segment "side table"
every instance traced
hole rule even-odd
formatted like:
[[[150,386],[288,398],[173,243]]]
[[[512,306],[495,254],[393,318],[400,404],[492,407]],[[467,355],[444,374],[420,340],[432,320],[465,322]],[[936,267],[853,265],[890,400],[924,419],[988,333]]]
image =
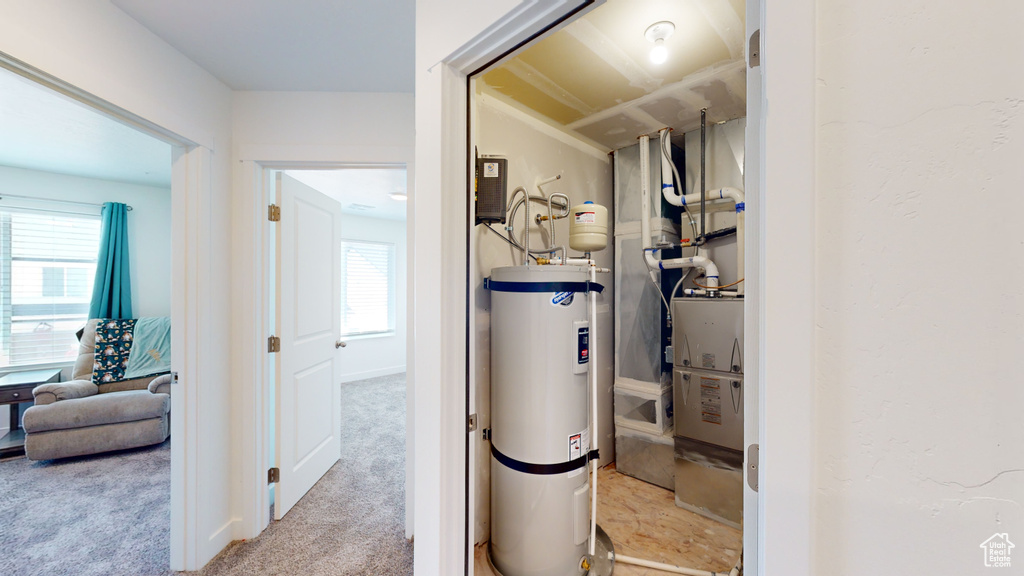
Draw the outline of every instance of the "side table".
[[[20,413],[19,404],[26,402],[34,402],[32,391],[36,386],[47,383],[60,382],[61,369],[49,369],[12,372],[0,378],[0,404],[10,404],[10,432],[0,439],[0,459],[24,454],[25,433],[20,424]]]

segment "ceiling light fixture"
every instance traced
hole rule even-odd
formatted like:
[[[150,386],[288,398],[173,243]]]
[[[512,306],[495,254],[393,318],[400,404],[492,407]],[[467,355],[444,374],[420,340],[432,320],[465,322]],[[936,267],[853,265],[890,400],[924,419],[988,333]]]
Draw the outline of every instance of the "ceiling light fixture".
[[[654,44],[649,56],[653,64],[662,64],[668,59],[668,51],[664,41],[674,33],[675,27],[673,23],[669,21],[661,21],[653,24],[646,29],[645,34],[646,39]]]

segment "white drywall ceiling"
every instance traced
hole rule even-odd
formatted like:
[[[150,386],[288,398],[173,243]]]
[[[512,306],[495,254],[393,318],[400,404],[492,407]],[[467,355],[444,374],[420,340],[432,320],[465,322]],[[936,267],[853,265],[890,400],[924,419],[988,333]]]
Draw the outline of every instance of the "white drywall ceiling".
[[[412,92],[414,83],[414,0],[239,0],[176,0],[172,2],[154,2],[150,0],[111,0],[113,4],[235,90],[258,91],[403,92]]]
[[[388,194],[395,193],[406,193],[407,174],[404,168],[349,168],[334,170],[288,170],[286,174],[322,193],[336,200],[341,204],[343,213],[366,217],[405,221],[406,217],[406,202],[393,199]]]
[[[551,123],[609,151],[633,144],[637,136],[670,126],[680,133],[699,127],[700,108],[708,108],[708,119],[712,124],[745,116],[746,77],[744,27],[745,10],[743,0],[611,0],[524,50],[484,75],[479,90],[513,105],[540,114]],[[653,45],[644,36],[647,27],[663,19],[675,23],[675,33],[664,41],[670,57],[662,64],[652,63],[648,56]]]
[[[0,150],[0,165],[33,170],[161,187],[171,187],[171,146],[102,115],[80,103],[5,70],[0,70]]]

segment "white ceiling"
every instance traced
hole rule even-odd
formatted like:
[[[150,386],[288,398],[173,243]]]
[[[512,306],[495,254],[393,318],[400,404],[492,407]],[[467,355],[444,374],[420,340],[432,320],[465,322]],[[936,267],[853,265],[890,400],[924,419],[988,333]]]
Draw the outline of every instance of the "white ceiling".
[[[406,193],[407,181],[406,169],[402,168],[349,168],[334,170],[287,170],[286,174],[322,193],[338,201],[342,206],[343,213],[352,215],[402,221],[406,220],[406,202],[392,199],[388,195],[392,193]]]
[[[745,7],[743,0],[610,0],[549,36],[528,47],[485,74],[477,89],[518,107],[534,111],[570,133],[603,149],[614,150],[633,144],[637,136],[670,127],[680,133],[699,128],[700,110],[707,107],[707,121],[716,123],[746,116]],[[648,58],[653,44],[644,37],[648,26],[663,19],[674,23],[676,32],[663,42],[669,54],[667,61],[657,65]]]
[[[414,92],[414,50],[415,0],[179,0],[160,2],[149,0],[110,0],[116,6],[233,89],[259,91]]]
[[[0,165],[169,188],[171,179],[171,146],[111,119],[77,102],[5,70],[0,71]]]

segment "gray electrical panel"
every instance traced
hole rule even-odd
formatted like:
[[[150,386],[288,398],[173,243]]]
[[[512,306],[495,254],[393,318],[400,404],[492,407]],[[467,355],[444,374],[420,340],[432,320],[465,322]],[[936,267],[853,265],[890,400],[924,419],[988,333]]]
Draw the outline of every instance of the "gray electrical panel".
[[[475,172],[475,224],[488,223],[506,223],[507,172],[507,160],[503,158],[491,157],[480,157],[476,159]]]

